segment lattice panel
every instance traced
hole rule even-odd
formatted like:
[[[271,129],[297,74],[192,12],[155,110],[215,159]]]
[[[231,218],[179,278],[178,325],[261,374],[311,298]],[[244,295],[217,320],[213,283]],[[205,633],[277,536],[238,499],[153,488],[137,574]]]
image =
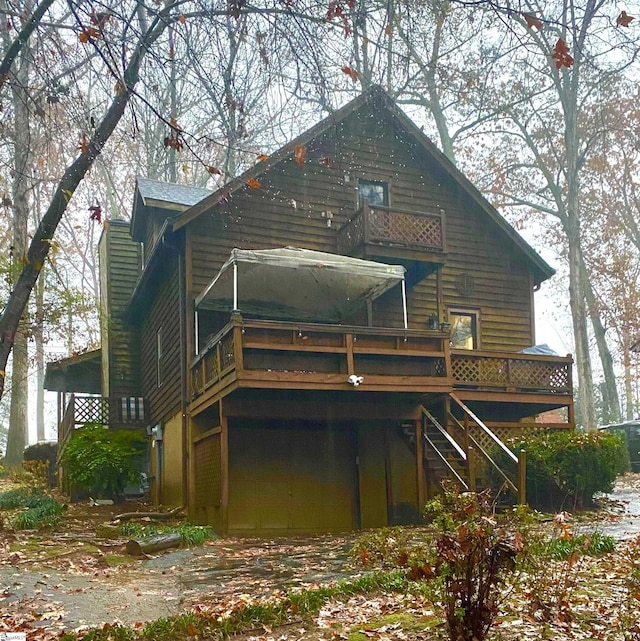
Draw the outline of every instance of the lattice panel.
[[[202,361],[200,361],[194,365],[192,369],[192,395],[196,396],[195,395],[202,391],[203,383],[202,374],[203,376],[204,365]]]
[[[496,446],[493,440],[482,430],[470,423],[471,434],[484,450],[490,453]],[[507,427],[490,427],[491,430],[503,443],[507,440],[518,435],[521,431],[516,429]]]
[[[358,247],[364,243],[364,215],[361,213],[341,228],[337,238],[337,250],[339,254],[347,255],[354,247]]]
[[[371,240],[384,241],[442,249],[443,245],[443,238],[441,221],[439,217],[419,216],[376,209],[371,209],[369,219]]]
[[[508,363],[507,359],[496,358],[492,359],[483,359],[478,362],[481,381],[486,383],[503,385],[507,385],[509,381],[509,376]]]
[[[454,379],[459,382],[466,383],[475,383],[477,384],[481,382],[479,361],[474,358],[468,358],[457,356],[452,359],[452,374]]]
[[[452,371],[454,379],[460,383],[493,386],[511,387],[519,389],[546,390],[557,392],[565,392],[569,390],[569,366],[565,363],[550,363],[537,360],[482,357],[476,357],[471,354],[464,356],[457,354],[452,357]]]
[[[569,391],[570,387],[570,371],[569,365],[563,364],[565,365],[560,365],[550,368],[549,378],[551,386],[554,390],[561,391]]]
[[[446,376],[447,372],[446,371],[446,360],[443,358],[439,358],[434,360],[434,370],[436,376]]]
[[[234,342],[234,333],[231,331],[222,338],[220,345],[220,370],[223,371],[235,364]]]
[[[220,505],[221,501],[221,458],[220,435],[217,434],[195,444],[194,450],[195,466],[195,485],[194,489],[195,507],[214,507]]]
[[[560,366],[533,360],[513,360],[511,363],[511,379],[513,386],[520,388],[545,389],[560,391],[568,389],[568,369],[565,365]]]
[[[74,407],[74,422],[77,424],[83,424],[92,423],[108,425],[109,421],[109,399],[100,397],[76,397]]]

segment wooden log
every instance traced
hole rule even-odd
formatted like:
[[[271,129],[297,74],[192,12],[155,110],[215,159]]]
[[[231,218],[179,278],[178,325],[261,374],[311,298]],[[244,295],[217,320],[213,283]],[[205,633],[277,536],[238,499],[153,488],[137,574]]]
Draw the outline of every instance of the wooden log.
[[[150,518],[156,520],[166,520],[176,516],[185,508],[181,506],[165,512],[135,512],[123,513],[115,516],[113,520],[116,521],[127,521],[135,519]]]
[[[179,546],[181,542],[181,535],[176,533],[170,533],[168,534],[162,534],[137,540],[133,539],[129,540],[126,545],[126,550],[127,554],[137,556]]]

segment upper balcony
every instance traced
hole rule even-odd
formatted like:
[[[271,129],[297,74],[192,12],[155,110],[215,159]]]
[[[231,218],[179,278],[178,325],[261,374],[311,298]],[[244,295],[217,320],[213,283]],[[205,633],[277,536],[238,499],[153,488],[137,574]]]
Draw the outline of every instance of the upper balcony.
[[[393,208],[365,204],[338,230],[337,241],[337,250],[338,254],[369,258],[380,258],[392,261],[416,261],[423,263],[442,264],[446,256],[445,212],[419,212],[405,211]]]

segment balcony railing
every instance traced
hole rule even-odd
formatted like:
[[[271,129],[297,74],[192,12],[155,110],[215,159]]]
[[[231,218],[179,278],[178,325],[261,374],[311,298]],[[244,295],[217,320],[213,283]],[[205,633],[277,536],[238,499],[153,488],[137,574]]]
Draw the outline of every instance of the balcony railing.
[[[140,427],[144,426],[146,422],[144,399],[137,397],[130,397],[114,398],[94,396],[80,396],[72,394],[58,429],[58,439],[59,453],[75,429],[93,424],[102,425],[113,428]]]
[[[355,214],[338,232],[337,241],[338,254],[349,255],[356,253],[374,253],[374,247],[393,247],[414,250],[427,251],[431,253],[442,253],[446,251],[444,216],[443,212],[418,213],[377,206],[373,208],[365,203]]]
[[[499,353],[458,350],[451,353],[452,374],[456,387],[461,386],[479,389],[564,394],[572,394],[572,357]]]
[[[207,346],[192,364],[192,398],[213,387],[217,390],[234,382],[247,386],[299,389],[350,389],[349,376],[363,377],[362,389],[393,391],[426,391],[435,387],[445,392],[452,382],[448,377],[448,334],[439,330],[412,330],[256,320],[245,320],[238,315],[208,342]]]

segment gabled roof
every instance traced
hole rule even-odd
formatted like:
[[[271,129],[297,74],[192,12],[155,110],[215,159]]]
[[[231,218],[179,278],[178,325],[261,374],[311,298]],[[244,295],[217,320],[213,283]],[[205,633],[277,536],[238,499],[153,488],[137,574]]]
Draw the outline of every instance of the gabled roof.
[[[230,194],[245,187],[247,179],[257,178],[282,161],[294,155],[296,146],[305,145],[362,107],[368,102],[376,101],[375,109],[385,108],[399,125],[403,129],[416,140],[423,150],[436,164],[440,169],[451,177],[464,191],[514,243],[530,262],[536,284],[550,278],[555,272],[503,217],[470,181],[407,116],[384,90],[374,85],[350,102],[284,146],[279,150],[238,177],[196,203],[177,218],[173,225],[174,230],[181,228],[198,217],[204,212],[216,207]]]
[[[210,189],[196,187],[173,183],[164,182],[147,178],[137,177],[131,222],[131,234],[134,239],[140,239],[143,210],[151,207],[178,212],[183,212],[213,193]]]

